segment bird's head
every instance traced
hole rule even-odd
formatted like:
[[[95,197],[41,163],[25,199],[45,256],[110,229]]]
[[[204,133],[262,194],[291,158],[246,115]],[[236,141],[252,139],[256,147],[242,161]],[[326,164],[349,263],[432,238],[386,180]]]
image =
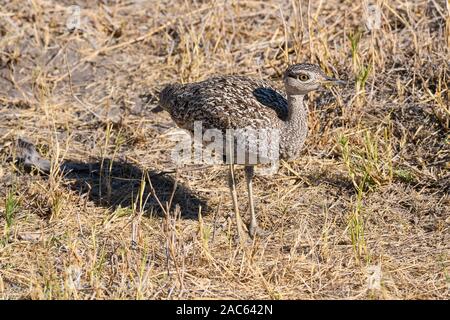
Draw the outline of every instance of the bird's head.
[[[345,84],[345,81],[340,80],[327,76],[323,70],[318,66],[313,64],[305,63],[295,64],[288,67],[284,74],[284,81],[287,93],[293,95],[304,95],[309,92],[323,88],[326,84],[332,85],[336,85]]]

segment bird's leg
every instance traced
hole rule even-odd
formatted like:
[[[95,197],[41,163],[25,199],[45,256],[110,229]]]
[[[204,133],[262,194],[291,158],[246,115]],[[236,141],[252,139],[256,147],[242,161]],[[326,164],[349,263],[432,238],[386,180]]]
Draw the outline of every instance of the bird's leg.
[[[229,166],[229,170],[228,181],[231,194],[233,202],[238,233],[239,238],[241,242],[245,239],[245,233],[243,227],[243,222],[240,214],[239,209],[237,198],[237,194],[235,181],[234,170],[234,165],[232,162]]]
[[[249,232],[252,239],[255,235],[258,227],[254,208],[253,191],[252,186],[252,182],[254,174],[254,167],[252,166],[245,166],[245,172],[248,195],[249,204],[251,217],[249,228]]]

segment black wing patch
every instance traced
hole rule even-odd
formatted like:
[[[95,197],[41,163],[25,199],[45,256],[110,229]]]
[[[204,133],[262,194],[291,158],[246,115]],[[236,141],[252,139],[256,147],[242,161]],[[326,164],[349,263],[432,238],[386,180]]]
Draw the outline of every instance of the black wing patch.
[[[288,104],[286,99],[280,94],[274,90],[270,88],[264,87],[259,87],[255,89],[254,88],[253,93],[254,97],[262,104],[274,110],[279,118],[284,121],[286,121],[288,116]]]

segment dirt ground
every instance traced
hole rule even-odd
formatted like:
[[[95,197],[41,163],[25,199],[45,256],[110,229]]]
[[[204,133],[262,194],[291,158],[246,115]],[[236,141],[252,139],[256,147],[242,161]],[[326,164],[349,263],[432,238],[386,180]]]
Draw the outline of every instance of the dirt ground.
[[[201,299],[449,299],[450,295],[450,62],[450,5],[446,0],[312,1],[84,1],[0,1],[0,299]],[[166,83],[198,81],[217,74],[238,74],[271,80],[282,89],[281,74],[290,63],[309,62],[318,64],[329,74],[349,81],[350,85],[309,95],[309,135],[301,159],[281,165],[279,172],[271,177],[257,176],[254,186],[258,219],[267,234],[242,247],[236,240],[236,227],[226,179],[227,166],[206,167],[189,166],[176,170],[170,156],[178,130],[167,113],[158,107],[158,93]],[[50,174],[29,170],[17,160],[16,139],[28,139],[51,164]],[[249,218],[243,170],[237,169],[239,203],[246,222]]]

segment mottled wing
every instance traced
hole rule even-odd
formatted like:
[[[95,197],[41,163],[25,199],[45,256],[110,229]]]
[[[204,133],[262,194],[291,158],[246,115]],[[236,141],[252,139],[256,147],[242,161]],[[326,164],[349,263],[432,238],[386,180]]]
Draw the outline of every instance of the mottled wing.
[[[211,78],[201,82],[184,85],[175,85],[164,89],[161,95],[161,105],[170,113],[172,118],[179,126],[192,131],[195,121],[202,121],[203,129],[217,128],[222,130],[228,128],[277,128],[286,117],[288,108],[286,99],[274,89],[270,83],[260,80],[236,76],[228,76]]]

